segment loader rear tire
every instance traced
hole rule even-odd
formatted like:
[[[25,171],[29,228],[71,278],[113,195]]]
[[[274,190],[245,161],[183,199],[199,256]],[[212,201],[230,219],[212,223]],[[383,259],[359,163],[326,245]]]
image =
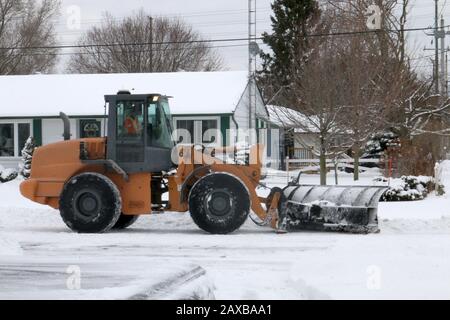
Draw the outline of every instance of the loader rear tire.
[[[72,178],[66,183],[61,194],[59,203],[61,216],[63,220],[70,229],[79,233],[101,233],[109,231],[115,225],[119,219],[121,214],[121,199],[119,190],[113,182],[107,177],[97,173],[83,173]]]
[[[222,173],[213,173],[199,179],[189,193],[189,209],[193,220],[200,228],[207,232],[214,234],[228,234],[240,228],[247,218],[250,210],[250,197],[246,188],[240,180],[230,174]]]
[[[129,227],[133,224],[135,223],[139,216],[127,215],[121,214],[117,222],[116,223],[113,227],[114,230],[121,230],[125,229]]]

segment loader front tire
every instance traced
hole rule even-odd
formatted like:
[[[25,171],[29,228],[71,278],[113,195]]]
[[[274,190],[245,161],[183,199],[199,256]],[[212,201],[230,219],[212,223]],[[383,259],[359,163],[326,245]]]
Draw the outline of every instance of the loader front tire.
[[[79,233],[101,233],[109,231],[115,225],[119,219],[121,214],[121,199],[119,190],[113,182],[107,177],[97,173],[83,173],[72,178],[66,183],[61,194],[59,203],[61,216],[63,220],[70,229]]]
[[[207,232],[214,234],[228,234],[240,228],[247,218],[250,210],[250,197],[246,188],[240,180],[230,174],[222,173],[213,173],[199,179],[189,192],[189,209],[194,222],[202,229]]]

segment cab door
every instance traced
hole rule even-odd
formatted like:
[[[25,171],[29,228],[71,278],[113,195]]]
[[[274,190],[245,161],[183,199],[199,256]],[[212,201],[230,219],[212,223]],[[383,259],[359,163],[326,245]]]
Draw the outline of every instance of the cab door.
[[[144,133],[145,123],[144,102],[138,101],[119,101],[116,106],[117,110],[117,127],[116,150],[117,163],[144,163]]]
[[[145,110],[146,100],[145,96],[121,95],[116,96],[105,96],[106,101],[109,105],[108,134],[107,150],[108,158],[114,161],[124,170],[128,173],[145,172]]]

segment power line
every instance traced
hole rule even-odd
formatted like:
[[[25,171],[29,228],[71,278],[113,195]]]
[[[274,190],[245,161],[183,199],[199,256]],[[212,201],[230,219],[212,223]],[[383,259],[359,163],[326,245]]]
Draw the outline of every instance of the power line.
[[[120,43],[100,44],[66,45],[44,46],[16,47],[0,47],[0,50],[23,50],[46,49],[64,49],[87,48],[117,47],[126,46],[135,46],[158,45],[166,45],[189,44],[214,43],[223,42],[229,42],[248,41],[248,38],[227,38],[225,39],[197,40],[175,41],[153,42],[140,42]],[[262,41],[262,38],[258,39]]]
[[[222,10],[200,11],[195,12],[175,13],[171,13],[167,14],[163,13],[151,13],[153,17],[174,18],[179,18],[202,17],[206,17],[222,15],[223,16],[242,14],[247,12],[247,9],[230,9],[228,10]],[[91,19],[82,19],[81,24],[92,24],[99,23],[108,21],[104,18],[93,18]],[[257,7],[258,13],[265,13],[273,11],[270,7]],[[50,22],[55,25],[67,25],[59,19],[51,19]],[[114,21],[120,21],[131,17],[129,16],[110,17]],[[23,17],[13,17],[12,20],[21,20]]]
[[[230,48],[239,47],[247,47],[249,44],[234,44],[232,45],[210,46],[203,47],[177,48],[167,48],[161,49],[163,48],[143,49],[128,49],[133,51],[131,53],[155,52],[178,51],[187,50],[185,51],[190,51],[204,49]],[[61,56],[82,55],[91,55],[92,52],[53,52],[40,52],[36,53],[19,53],[18,56]],[[123,53],[118,51],[100,51],[95,54],[112,53]]]
[[[189,14],[191,13],[183,14],[151,14],[155,17],[170,18],[168,19],[178,18],[182,19],[187,18],[196,18],[216,16],[225,16],[244,14],[247,10],[244,9],[238,10],[226,10],[206,11],[195,13]],[[79,23],[82,25],[91,25],[105,22],[107,21],[104,17],[99,19],[84,19]],[[119,22],[130,17],[128,16],[123,16],[121,17],[111,17],[112,21],[116,21]],[[266,13],[271,12],[271,8],[264,7],[266,8],[259,8],[257,13]],[[62,26],[67,24],[59,20],[51,20],[55,26]]]
[[[447,4],[447,0],[445,0],[445,1],[440,12],[439,16],[442,16],[443,12],[444,11]]]
[[[87,48],[95,48],[121,46],[134,46],[157,45],[166,45],[189,44],[211,43],[248,41],[251,40],[248,37],[244,38],[228,38],[220,39],[198,40],[175,41],[155,42],[140,42],[120,43],[98,44],[89,44],[67,45],[41,46],[19,47],[0,47],[0,50],[28,50],[51,49],[64,49]],[[393,33],[400,32],[397,30],[364,30],[362,31],[336,32],[327,33],[307,34],[304,37],[321,37],[342,36],[346,36],[368,34],[372,34],[382,32],[389,32]],[[414,28],[404,29],[405,32],[409,32],[433,30],[437,30],[439,28],[431,27],[424,27],[422,28]],[[263,40],[263,37],[257,37],[256,40]]]
[[[219,21],[215,20],[217,21],[204,21],[196,23],[189,23],[194,27],[203,27],[207,26],[210,27],[230,25],[239,25],[248,24],[244,21],[239,20],[227,21]],[[62,33],[71,33],[79,31],[77,30],[69,30],[71,31],[59,32]],[[264,19],[258,19],[257,23],[258,22],[265,22],[268,20]],[[89,28],[84,28],[85,30],[89,30]]]

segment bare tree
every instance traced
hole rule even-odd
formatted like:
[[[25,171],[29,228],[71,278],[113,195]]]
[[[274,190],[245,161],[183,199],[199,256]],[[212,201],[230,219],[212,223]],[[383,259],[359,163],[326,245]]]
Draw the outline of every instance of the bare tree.
[[[335,47],[329,44],[321,47],[320,53],[310,58],[309,63],[304,66],[303,75],[302,79],[298,78],[291,85],[291,92],[298,92],[298,96],[297,106],[293,109],[302,113],[305,117],[304,121],[299,121],[296,126],[307,132],[319,133],[319,149],[317,155],[320,161],[320,183],[326,186],[327,159],[336,157],[349,149],[351,145],[346,137],[349,134],[346,126],[348,116],[347,105],[343,99],[342,91],[345,85],[342,81],[342,68],[341,57],[337,54]]]
[[[401,72],[395,72],[400,69],[403,63],[399,62],[397,48],[398,42],[391,41],[390,34],[385,35],[383,31],[375,33],[363,33],[352,36],[340,38],[336,45],[341,64],[339,82],[343,84],[340,94],[340,98],[346,106],[346,123],[347,133],[346,138],[351,145],[351,150],[354,161],[354,180],[359,180],[359,159],[363,154],[365,145],[373,135],[385,128],[386,105],[390,105],[390,101],[398,95],[398,88],[390,84],[392,80],[395,84],[401,76]],[[349,0],[332,3],[327,11],[327,19],[332,21],[334,32],[358,32],[366,29],[367,19],[366,13],[368,6],[373,3],[366,0]],[[390,15],[392,10],[393,1],[380,2],[383,14]],[[385,24],[388,19],[382,18],[382,29],[387,30]]]
[[[416,141],[422,143],[420,148],[409,149],[419,152],[421,158],[429,157],[422,152],[429,152],[423,145],[426,135],[450,135],[449,117],[450,102],[433,94],[430,80],[421,80],[410,66],[406,46],[405,27],[408,17],[410,0],[351,0],[333,1],[329,0],[322,8],[320,18],[317,23],[325,35],[311,37],[307,57],[300,66],[291,61],[290,70],[302,70],[288,74],[288,81],[277,94],[283,97],[275,99],[286,106],[305,115],[307,119],[297,125],[307,132],[319,132],[320,140],[321,183],[326,183],[326,158],[335,156],[351,147],[355,165],[354,176],[356,181],[359,177],[359,161],[366,143],[375,132],[390,130],[399,135],[405,146]],[[367,8],[374,3],[380,6],[382,14],[381,30],[369,31],[366,26],[367,20]],[[429,167],[433,167],[433,161],[429,161]],[[345,143],[335,143],[340,140]]]
[[[142,10],[135,15],[119,21],[108,13],[105,14],[105,22],[99,27],[92,27],[79,41],[80,49],[71,59],[68,66],[68,71],[75,73],[123,73],[197,71],[214,71],[222,68],[222,59],[200,35],[180,19],[171,19],[163,17],[152,18]]]
[[[8,75],[13,74],[30,74],[38,72],[45,73],[51,72],[57,61],[57,50],[53,48],[45,48],[54,46],[56,42],[54,28],[52,20],[57,13],[59,3],[54,0],[43,0],[38,2],[31,0],[0,0],[0,74]]]
[[[406,48],[405,26],[408,19],[410,0],[390,0],[380,1],[374,1],[382,10],[382,27],[380,31],[356,37],[349,37],[341,41],[341,45],[349,51],[347,62],[349,71],[342,81],[348,82],[342,95],[347,95],[346,100],[349,106],[348,124],[355,166],[354,177],[358,179],[358,163],[364,146],[370,136],[378,131],[391,130],[399,135],[405,149],[410,148],[415,138],[420,135],[444,135],[449,133],[448,126],[445,121],[449,107],[447,101],[443,101],[434,95],[431,89],[432,81],[426,80],[419,80],[417,75],[411,68]],[[366,15],[367,7],[374,2],[367,0],[347,0],[338,2],[330,1],[330,5],[334,8],[335,20],[339,22],[339,27],[347,31],[353,31],[364,30],[367,19]]]
[[[307,61],[302,67],[302,71],[300,75],[295,74],[290,77],[292,81],[287,94],[290,101],[290,108],[305,115],[306,119],[298,123],[298,127],[307,132],[315,132],[319,134],[320,146],[318,154],[320,160],[321,184],[326,184],[327,159],[336,157],[352,148],[355,161],[355,180],[359,178],[359,161],[364,145],[375,132],[380,129],[382,122],[381,110],[384,111],[385,88],[379,84],[385,68],[385,62],[381,56],[379,46],[378,51],[373,49],[373,41],[379,41],[375,35],[359,35],[351,37],[325,37],[315,41]],[[324,9],[322,13],[322,24],[324,28],[337,33],[344,31],[351,31],[359,26],[354,26],[355,22],[354,11],[351,16],[340,6],[336,8],[336,4]]]

